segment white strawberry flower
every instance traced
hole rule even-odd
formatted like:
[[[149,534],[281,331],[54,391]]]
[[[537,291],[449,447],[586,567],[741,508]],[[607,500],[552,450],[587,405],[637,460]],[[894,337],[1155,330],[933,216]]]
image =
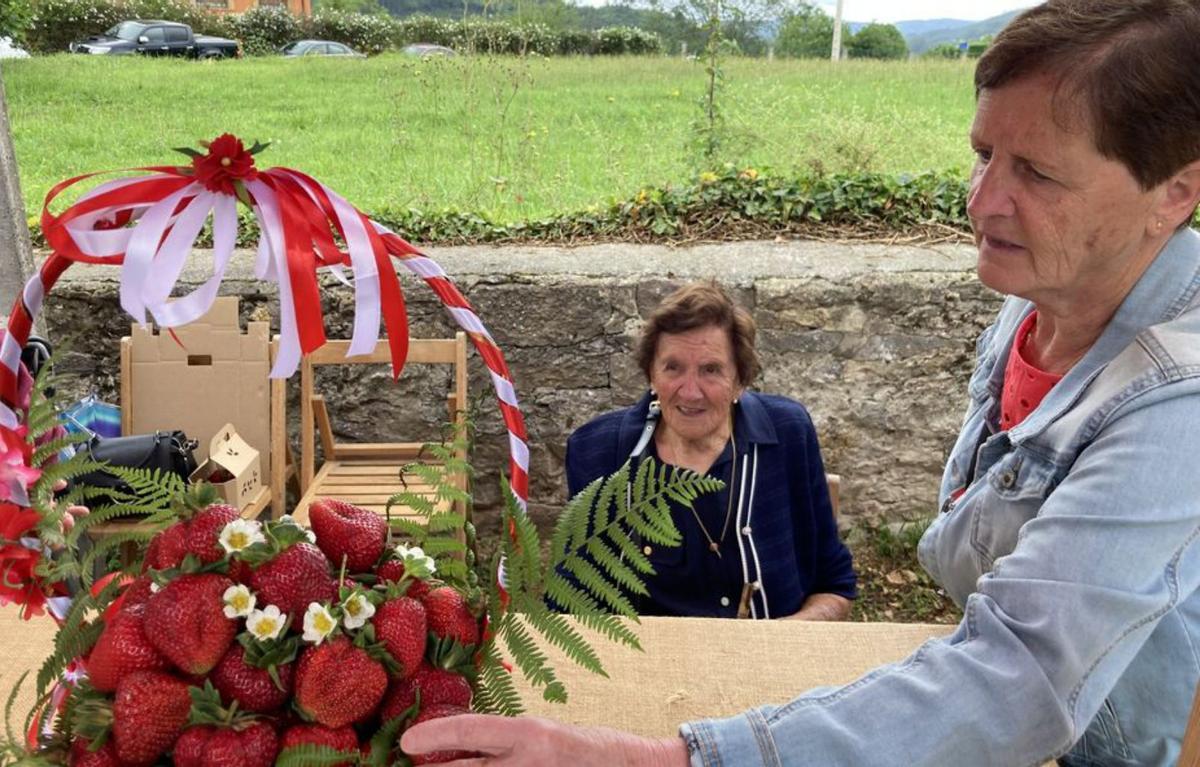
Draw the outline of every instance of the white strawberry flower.
[[[355,592],[350,595],[342,605],[343,614],[342,621],[346,629],[356,629],[362,627],[376,612],[375,606],[360,592]]]
[[[425,579],[433,575],[437,571],[434,559],[426,554],[420,546],[408,546],[404,544],[398,544],[395,548],[395,552],[404,565],[405,573],[414,578]]]
[[[228,587],[223,594],[224,606],[223,610],[226,617],[231,619],[241,617],[245,617],[251,614],[256,604],[256,597],[246,585],[239,584]]]
[[[274,605],[268,605],[264,610],[252,610],[247,617],[247,629],[260,641],[272,640],[279,636],[286,624],[287,616],[281,613],[278,607]]]
[[[253,520],[238,519],[229,523],[223,528],[219,537],[219,541],[227,553],[239,552],[256,543],[264,542],[265,538],[262,532],[260,523]]]
[[[309,605],[304,617],[303,625],[304,629],[303,640],[318,645],[326,639],[337,626],[337,622],[325,606],[314,601]]]

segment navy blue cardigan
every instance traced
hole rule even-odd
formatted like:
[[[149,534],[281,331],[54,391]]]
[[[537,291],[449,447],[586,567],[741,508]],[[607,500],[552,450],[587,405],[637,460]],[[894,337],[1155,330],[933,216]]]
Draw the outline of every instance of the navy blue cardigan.
[[[811,593],[830,593],[853,599],[856,595],[856,577],[848,549],[840,540],[833,516],[815,429],[804,406],[784,397],[745,392],[735,407],[735,438],[737,449],[734,516],[719,559],[712,554],[691,511],[681,507],[674,508],[675,521],[685,539],[682,548],[651,550],[650,558],[657,572],[648,584],[650,595],[637,606],[641,614],[696,615],[733,617],[744,584],[752,584],[751,615],[758,618],[784,617],[797,612]],[[644,426],[650,397],[648,393],[634,406],[601,415],[573,432],[567,443],[566,470],[570,495],[574,496],[593,480],[613,474],[628,458]],[[728,447],[708,473],[725,481],[727,490],[697,499],[697,509],[712,538],[717,539],[727,511],[732,454]]]

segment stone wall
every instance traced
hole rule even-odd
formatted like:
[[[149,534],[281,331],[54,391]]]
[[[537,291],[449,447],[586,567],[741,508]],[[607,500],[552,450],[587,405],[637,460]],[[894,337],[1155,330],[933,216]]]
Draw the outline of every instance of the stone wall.
[[[928,247],[782,242],[709,245],[687,248],[610,245],[575,248],[441,248],[428,251],[458,283],[508,357],[527,420],[531,449],[531,512],[548,523],[566,499],[562,465],[565,440],[570,431],[598,413],[636,400],[645,384],[630,355],[642,319],[665,293],[687,280],[719,276],[757,319],[764,372],[757,388],[798,398],[807,405],[818,427],[828,470],[843,475],[842,520],[914,518],[932,513],[942,464],[961,419],[975,338],[999,307],[999,297],[977,283],[972,249],[961,245]],[[383,367],[334,369],[319,382],[341,439],[370,441],[428,438],[446,421],[443,393],[449,378],[410,366],[396,385]],[[118,306],[115,269],[78,266],[68,272],[47,301],[49,319],[71,395],[92,390],[116,402],[117,340],[129,327]],[[478,440],[475,452],[477,513],[486,527],[499,500],[498,475],[507,465],[507,445],[484,368],[472,351],[470,392],[479,397]],[[253,279],[248,252],[238,258],[222,292],[242,296],[242,316],[276,309],[272,287]],[[454,329],[425,285],[405,279],[413,336],[448,335]],[[349,337],[353,305],[350,290],[329,279],[324,293],[329,337]],[[295,432],[297,385],[292,382],[289,409]],[[185,278],[196,285],[206,277],[200,266]]]

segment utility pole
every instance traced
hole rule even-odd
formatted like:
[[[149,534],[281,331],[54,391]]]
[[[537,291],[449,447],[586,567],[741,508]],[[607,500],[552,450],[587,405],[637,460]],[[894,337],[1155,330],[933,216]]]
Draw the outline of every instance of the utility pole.
[[[843,7],[844,0],[837,0],[836,5],[831,51],[831,61],[836,62],[840,60],[841,56],[841,39],[842,29]]]
[[[2,73],[0,73],[0,315],[6,316],[23,287],[26,280],[33,272],[32,252],[10,129]]]

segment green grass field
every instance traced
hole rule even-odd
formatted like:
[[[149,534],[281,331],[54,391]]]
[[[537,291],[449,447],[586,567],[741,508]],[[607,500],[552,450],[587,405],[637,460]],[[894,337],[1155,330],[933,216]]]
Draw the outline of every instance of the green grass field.
[[[690,141],[706,79],[701,64],[677,59],[467,59],[422,62],[392,54],[364,61],[255,59],[206,63],[61,55],[3,63],[3,74],[24,196],[31,215],[39,210],[47,188],[60,179],[89,171],[184,161],[169,149],[229,131],[246,138],[273,141],[259,165],[292,165],[313,174],[365,210],[391,206],[478,211],[504,222],[576,210],[634,193],[643,186],[683,182],[693,177],[700,164]],[[799,170],[908,172],[967,168],[971,158],[966,138],[973,106],[970,64],[959,62],[814,62],[735,60],[726,62],[723,106],[728,125],[722,159],[787,175]]]

